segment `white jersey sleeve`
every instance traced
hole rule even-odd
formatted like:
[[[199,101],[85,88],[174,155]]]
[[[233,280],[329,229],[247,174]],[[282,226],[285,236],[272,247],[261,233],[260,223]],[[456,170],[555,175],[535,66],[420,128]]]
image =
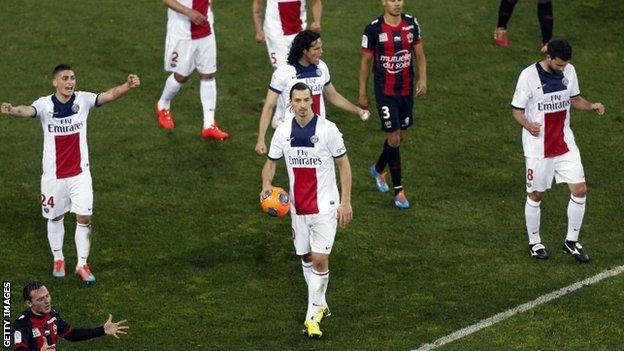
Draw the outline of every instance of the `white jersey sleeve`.
[[[41,97],[33,102],[31,105],[35,110],[35,116],[33,117],[36,117],[40,119],[45,115],[44,112],[46,109],[47,104],[46,103],[47,100],[50,100],[50,96],[44,96],[46,97]]]
[[[292,76],[294,75],[292,71],[293,71],[292,66],[284,65],[277,68],[273,73],[269,87],[270,89],[278,94],[282,94],[288,86]]]
[[[319,63],[319,69],[321,69],[323,73],[322,75],[324,79],[324,86],[326,86],[331,83],[331,78],[330,74],[329,69],[325,62],[321,60]]]
[[[268,154],[268,158],[273,160],[277,160],[281,159],[284,155],[284,144],[287,138],[283,136],[285,128],[283,127],[288,123],[282,123],[276,130],[272,138]]]
[[[334,123],[328,121],[327,134],[328,140],[327,144],[331,154],[334,158],[338,158],[346,154],[347,151],[342,134]]]
[[[568,76],[569,82],[570,96],[573,97],[580,95],[580,90],[579,86],[578,77],[576,73],[575,67],[570,64],[569,65],[569,71]]]
[[[520,75],[517,82],[516,89],[513,96],[511,104],[513,108],[524,109],[527,107],[529,100],[534,96],[530,88],[529,79],[529,74],[528,70],[523,70]]]

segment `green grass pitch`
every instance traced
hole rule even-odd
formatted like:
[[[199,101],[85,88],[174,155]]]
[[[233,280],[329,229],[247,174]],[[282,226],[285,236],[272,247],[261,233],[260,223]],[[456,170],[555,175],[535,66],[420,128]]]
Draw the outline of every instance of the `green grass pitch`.
[[[566,228],[567,187],[560,185],[548,192],[542,205],[542,236],[552,258],[542,263],[528,257],[524,224],[524,170],[519,127],[512,118],[509,105],[519,71],[539,58],[540,37],[534,1],[520,1],[510,22],[511,47],[500,50],[490,43],[499,1],[406,0],[405,11],[416,15],[422,27],[428,64],[428,94],[415,102],[417,121],[402,148],[404,183],[413,208],[401,212],[392,207],[391,196],[378,194],[366,170],[381,150],[382,140],[376,112],[366,124],[328,104],[328,118],[337,122],[345,137],[353,170],[353,224],[338,233],[332,257],[328,298],[333,314],[323,325],[323,339],[311,341],[301,335],[307,293],[290,238],[290,221],[270,219],[259,212],[257,203],[263,159],[253,152],[260,112],[271,73],[265,46],[254,42],[250,0],[214,1],[219,64],[217,118],[233,138],[221,143],[200,138],[201,109],[197,76],[184,87],[171,106],[178,125],[173,132],[159,131],[152,110],[164,83],[163,59],[166,13],[161,1],[0,0],[0,100],[23,105],[52,92],[48,73],[59,62],[70,62],[75,68],[78,89],[98,92],[121,83],[130,72],[141,76],[142,86],[119,101],[90,112],[89,141],[95,197],[94,230],[90,262],[98,282],[86,288],[73,275],[54,281],[50,275],[52,260],[38,203],[41,168],[42,133],[38,121],[0,117],[0,277],[13,283],[12,305],[13,319],[25,308],[20,298],[22,285],[33,279],[44,280],[51,291],[55,308],[75,326],[96,326],[105,321],[108,312],[130,321],[130,334],[118,341],[108,337],[80,343],[60,342],[63,350],[410,350],[503,311],[623,263],[624,113],[622,102],[624,3],[618,0],[555,1],[555,35],[570,39],[583,97],[606,104],[606,116],[572,111],[572,124],[583,159],[589,191],[581,239],[593,262],[582,266],[559,250]],[[618,350],[624,342],[623,277],[618,275],[442,347],[446,350]],[[353,102],[357,100],[360,39],[364,26],[382,11],[378,0],[325,0],[323,18],[324,60],[329,64],[335,88]],[[73,215],[66,216],[65,253],[70,274],[75,263]],[[286,186],[285,166],[280,164],[275,184]]]

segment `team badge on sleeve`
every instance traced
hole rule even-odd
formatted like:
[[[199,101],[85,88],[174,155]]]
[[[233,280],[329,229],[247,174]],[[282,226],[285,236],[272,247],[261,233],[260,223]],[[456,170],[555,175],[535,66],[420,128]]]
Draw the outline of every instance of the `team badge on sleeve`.
[[[363,35],[362,38],[361,46],[364,48],[368,48],[368,37],[365,35]]]
[[[14,344],[18,344],[22,342],[22,335],[20,331],[16,330],[14,333]]]

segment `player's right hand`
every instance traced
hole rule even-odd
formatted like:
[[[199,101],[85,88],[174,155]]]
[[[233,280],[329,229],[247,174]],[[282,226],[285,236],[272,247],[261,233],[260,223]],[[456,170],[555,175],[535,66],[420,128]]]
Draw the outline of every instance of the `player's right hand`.
[[[255,147],[255,151],[260,155],[263,155],[267,153],[267,151],[266,146],[264,142],[258,141]]]
[[[191,10],[191,11],[188,16],[191,22],[196,25],[201,25],[207,21],[207,17],[203,15],[199,12],[195,10]]]
[[[261,43],[265,41],[265,35],[263,31],[258,31],[260,32],[256,32],[255,38],[256,42]]]
[[[9,103],[5,103],[3,102],[0,106],[0,113],[5,114],[10,114],[12,110],[12,105]]]
[[[367,95],[363,94],[365,95],[359,95],[359,99],[358,100],[359,104],[362,109],[368,110],[370,106],[370,101]]]
[[[368,120],[370,116],[370,112],[368,110],[362,109],[358,109],[358,114],[362,121],[366,121]]]
[[[265,197],[265,193],[267,197],[269,197],[273,189],[273,186],[271,185],[268,186],[263,188],[259,195],[259,199],[260,203],[262,202]]]
[[[541,128],[541,124],[537,122],[529,122],[526,129],[530,132],[530,134],[534,136],[538,136],[540,132]]]

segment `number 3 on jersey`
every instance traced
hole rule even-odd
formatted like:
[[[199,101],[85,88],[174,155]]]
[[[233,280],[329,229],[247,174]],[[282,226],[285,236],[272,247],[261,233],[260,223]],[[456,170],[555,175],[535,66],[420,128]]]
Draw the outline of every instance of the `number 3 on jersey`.
[[[55,204],[54,196],[50,196],[48,199],[44,194],[41,194],[40,202],[43,207],[49,206],[52,208],[54,208]]]

